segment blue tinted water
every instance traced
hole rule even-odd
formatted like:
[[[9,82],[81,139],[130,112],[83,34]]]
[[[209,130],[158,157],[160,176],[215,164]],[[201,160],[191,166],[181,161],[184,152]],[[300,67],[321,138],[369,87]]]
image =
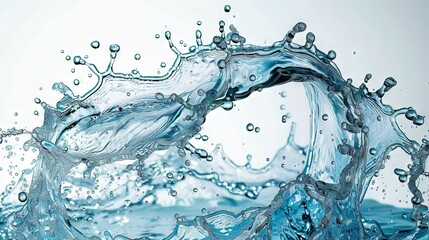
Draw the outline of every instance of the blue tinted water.
[[[200,31],[196,32],[196,45],[190,47],[190,52],[182,53],[174,46],[170,31],[164,34],[170,47],[177,55],[176,61],[165,76],[142,76],[135,70],[127,74],[114,72],[113,67],[121,46],[114,44],[110,46],[110,63],[104,71],[79,56],[71,58],[76,65],[86,65],[98,79],[97,84],[83,96],[78,96],[64,83],[55,83],[52,89],[63,94],[63,98],[53,107],[38,99],[34,100],[44,108],[44,124],[30,131],[10,129],[1,132],[0,140],[5,146],[8,138],[29,134],[32,138],[24,144],[24,149],[36,151],[38,156],[32,168],[23,173],[21,178],[1,194],[0,235],[5,239],[124,239],[132,238],[173,239],[428,239],[428,209],[424,202],[422,190],[418,188],[418,178],[429,175],[424,171],[429,151],[429,141],[418,142],[407,138],[396,122],[396,117],[403,115],[416,125],[422,125],[425,119],[410,108],[394,109],[382,102],[382,96],[397,84],[393,78],[387,78],[381,88],[371,93],[364,84],[357,87],[344,80],[334,62],[335,52],[323,53],[314,44],[315,36],[308,32],[304,46],[293,42],[293,37],[306,29],[305,23],[298,23],[283,39],[268,46],[245,45],[246,39],[232,26],[226,31],[224,21],[219,22],[220,33],[207,45],[202,44]],[[307,95],[312,116],[310,142],[307,146],[300,146],[294,142],[295,124],[279,149],[264,168],[255,169],[248,165],[237,165],[219,145],[206,149],[195,147],[188,141],[193,137],[203,140],[209,137],[199,134],[208,114],[219,107],[227,111],[234,108],[234,102],[247,98],[255,91],[286,84],[291,82],[302,82]],[[397,169],[398,181],[406,182],[412,195],[410,209],[400,209],[371,201],[363,200],[370,181],[382,169],[390,151],[400,147],[413,159],[409,169]],[[246,126],[248,131],[260,132],[260,128],[250,123]],[[13,157],[15,151],[7,146],[3,149]],[[15,203],[7,203],[8,196],[15,196]],[[91,46],[98,49],[99,41],[94,41]],[[293,159],[294,164],[285,162],[285,158]],[[284,115],[280,121],[287,122],[288,116]],[[26,180],[32,175],[31,184]]]

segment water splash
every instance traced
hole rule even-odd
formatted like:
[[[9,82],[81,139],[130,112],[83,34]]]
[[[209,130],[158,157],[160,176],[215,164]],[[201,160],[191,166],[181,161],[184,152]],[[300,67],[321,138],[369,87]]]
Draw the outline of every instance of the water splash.
[[[417,183],[420,176],[428,175],[424,170],[429,151],[429,142],[425,139],[421,143],[408,139],[395,121],[402,114],[416,125],[422,125],[425,119],[412,108],[394,109],[382,102],[382,98],[397,82],[389,76],[378,91],[370,92],[364,84],[357,88],[343,78],[333,61],[337,54],[331,50],[326,54],[316,48],[314,33],[307,33],[305,45],[293,43],[295,35],[306,30],[305,23],[297,23],[283,39],[268,46],[245,45],[246,40],[232,24],[226,34],[224,21],[219,21],[220,36],[214,36],[211,43],[203,45],[201,31],[196,31],[196,45],[190,47],[188,53],[181,53],[173,43],[171,33],[167,31],[165,35],[171,49],[177,56],[173,65],[164,76],[141,76],[137,69],[128,74],[118,73],[112,70],[121,46],[114,44],[110,45],[110,62],[104,72],[78,55],[73,58],[74,64],[87,66],[97,78],[97,84],[82,96],[78,96],[64,83],[55,83],[52,89],[64,95],[55,107],[36,99],[44,110],[44,124],[30,131],[13,129],[0,132],[0,140],[23,134],[31,134],[31,139],[24,144],[24,149],[37,148],[38,156],[33,168],[21,176],[33,175],[28,192],[22,191],[17,195],[21,204],[8,204],[6,200],[23,180],[15,181],[1,196],[1,233],[3,238],[26,239],[124,239],[128,238],[205,239],[386,239],[417,239],[427,237],[428,209]],[[234,109],[234,102],[248,98],[254,91],[299,81],[305,87],[312,114],[310,142],[308,146],[300,146],[294,142],[295,123],[283,145],[264,168],[256,169],[249,164],[238,165],[228,157],[220,144],[211,150],[195,147],[190,141],[193,137],[204,140],[209,138],[200,134],[207,114],[220,107],[226,110]],[[363,199],[371,179],[382,169],[390,151],[399,147],[410,156],[412,163],[409,170],[395,169],[399,181],[408,182],[413,210],[400,209],[409,220],[391,227],[376,216],[363,210],[364,205],[384,207],[376,203],[364,203]],[[172,214],[180,205],[192,219]],[[209,213],[206,207],[211,204],[222,206],[222,210]],[[260,128],[249,122],[245,127],[249,131],[259,132]],[[268,199],[262,192],[277,190],[274,199]],[[94,40],[90,45],[97,49],[101,44]],[[295,164],[285,164],[286,157],[294,160]],[[286,114],[280,120],[285,123],[290,117]],[[108,228],[104,228],[103,221],[109,221]],[[111,232],[124,232],[115,237]],[[364,82],[368,81],[372,76],[366,75]],[[226,13],[232,9],[225,6]],[[146,216],[158,216],[153,219]]]

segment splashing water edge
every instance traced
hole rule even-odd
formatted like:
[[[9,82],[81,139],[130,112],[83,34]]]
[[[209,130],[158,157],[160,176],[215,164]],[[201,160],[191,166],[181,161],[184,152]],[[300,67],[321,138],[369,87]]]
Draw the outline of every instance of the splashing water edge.
[[[5,191],[1,196],[2,237],[18,239],[125,239],[129,238],[204,239],[386,239],[425,239],[428,234],[428,210],[422,192],[418,187],[418,178],[428,174],[424,172],[429,150],[429,143],[426,139],[419,143],[408,138],[395,121],[402,114],[416,125],[422,125],[425,119],[410,108],[394,109],[382,102],[383,95],[397,84],[393,78],[387,78],[381,88],[371,93],[364,83],[357,88],[343,78],[333,61],[337,55],[332,50],[326,54],[316,48],[314,34],[307,33],[305,45],[293,43],[295,35],[306,30],[305,23],[297,23],[283,39],[268,46],[245,45],[246,40],[231,24],[229,33],[225,32],[225,22],[219,21],[220,36],[214,36],[212,43],[203,46],[200,31],[196,32],[196,46],[191,46],[189,53],[181,53],[173,43],[170,31],[164,34],[177,58],[165,76],[142,76],[135,70],[128,74],[114,72],[113,67],[121,46],[114,44],[110,45],[110,62],[104,72],[78,55],[71,60],[77,65],[86,65],[98,79],[96,86],[82,96],[76,96],[65,83],[55,83],[53,89],[64,95],[55,107],[39,100],[34,100],[44,108],[44,121],[42,126],[29,131],[12,128],[1,132],[0,143],[13,136],[30,135],[31,139],[24,144],[24,149],[36,149],[38,156],[33,168],[23,175],[33,175],[28,193],[20,192],[19,199],[21,205],[5,204],[3,200],[13,191]],[[196,147],[189,141],[194,137],[205,139],[200,133],[208,113],[220,107],[227,111],[232,109],[237,101],[248,98],[251,93],[294,82],[304,85],[311,113],[309,146],[300,146],[294,142],[295,124],[285,142],[266,166],[259,169],[238,165],[228,157],[220,144],[211,151]],[[390,228],[363,209],[365,204],[376,208],[378,203],[362,201],[372,178],[382,168],[390,152],[399,147],[410,156],[412,163],[408,171],[400,169],[394,170],[401,182],[407,182],[411,194],[412,210],[402,210],[410,218]],[[133,233],[113,236],[110,229],[100,232],[103,226],[87,227],[87,222],[96,225],[113,215],[122,216],[130,209],[130,215],[149,225],[143,228],[141,223]],[[175,205],[184,207],[193,220],[178,215],[174,215],[175,225],[163,224],[162,218],[172,214]],[[210,213],[198,210],[210,201],[226,208]],[[222,191],[221,198],[214,195],[192,195],[203,190],[191,187],[199,184],[214,193]],[[304,163],[301,167],[286,166],[281,168],[285,156]],[[110,225],[127,226],[124,218],[110,220]],[[273,199],[263,199],[263,191],[277,191]],[[161,215],[160,219],[143,219],[147,214]],[[258,132],[259,127],[247,125],[247,130]],[[90,45],[97,49],[100,43],[94,40]],[[131,194],[136,185],[140,194]],[[225,12],[230,12],[231,6],[225,7]]]

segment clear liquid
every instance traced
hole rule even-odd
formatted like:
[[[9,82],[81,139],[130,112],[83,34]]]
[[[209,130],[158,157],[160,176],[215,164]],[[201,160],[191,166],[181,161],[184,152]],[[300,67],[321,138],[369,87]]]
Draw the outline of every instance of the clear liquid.
[[[121,46],[114,44],[110,46],[111,60],[104,72],[77,55],[73,59],[75,65],[87,65],[98,79],[97,85],[82,96],[77,96],[63,83],[54,84],[53,89],[65,95],[54,107],[37,100],[44,108],[44,124],[30,132],[14,129],[2,131],[1,140],[24,134],[31,134],[31,139],[24,144],[24,148],[37,150],[38,156],[32,169],[22,174],[23,179],[32,174],[33,178],[27,192],[20,192],[17,204],[5,204],[6,200],[17,188],[8,189],[2,194],[1,233],[4,238],[25,239],[124,239],[128,238],[205,239],[316,239],[407,238],[424,239],[428,236],[427,219],[427,207],[423,203],[423,195],[416,182],[419,177],[429,175],[424,172],[429,146],[426,140],[421,143],[408,139],[396,122],[396,116],[403,115],[418,126],[425,120],[411,108],[394,109],[380,101],[385,93],[397,83],[390,77],[379,90],[370,93],[364,84],[357,88],[343,79],[333,61],[336,54],[332,50],[326,54],[316,48],[313,34],[308,32],[306,45],[293,44],[293,36],[305,30],[305,24],[299,22],[283,39],[268,46],[245,45],[246,40],[232,25],[226,34],[225,23],[220,21],[220,36],[214,36],[212,44],[204,45],[199,40],[202,34],[197,32],[197,46],[191,47],[189,53],[180,53],[173,44],[170,32],[164,34],[178,58],[165,76],[142,76],[136,71],[126,74],[113,72],[113,66]],[[295,123],[279,149],[268,159],[265,168],[254,168],[249,164],[237,165],[219,145],[208,149],[199,148],[188,142],[193,137],[203,141],[209,137],[200,133],[207,115],[215,109],[232,110],[236,102],[245,99],[260,90],[284,85],[293,82],[302,83],[306,92],[311,114],[309,146],[300,146],[294,142]],[[408,170],[397,170],[398,181],[406,182],[411,192],[412,209],[398,209],[374,202],[362,201],[371,179],[382,167],[390,151],[397,147],[402,148],[414,162]],[[262,129],[251,122],[243,127],[252,134],[258,134]],[[286,114],[276,121],[287,122],[290,117]],[[27,181],[22,180],[14,184],[21,186]],[[386,209],[395,210],[385,215]]]

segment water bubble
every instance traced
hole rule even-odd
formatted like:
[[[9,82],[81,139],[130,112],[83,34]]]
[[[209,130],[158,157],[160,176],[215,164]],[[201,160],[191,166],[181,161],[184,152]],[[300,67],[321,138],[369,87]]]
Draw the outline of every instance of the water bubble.
[[[226,12],[230,12],[231,10],[231,6],[229,5],[225,5],[224,8],[225,13]]]
[[[254,125],[252,123],[248,123],[246,127],[247,131],[252,131],[254,129]]]
[[[18,116],[18,113],[16,112],[15,111],[14,116]]]
[[[141,59],[141,55],[138,53],[137,52],[134,56],[135,61],[136,60],[140,60]]]
[[[256,133],[260,132],[260,128],[258,127],[256,127],[255,130],[255,132],[258,132]]]
[[[65,58],[67,61],[71,60],[71,58],[68,54]]]
[[[165,62],[161,62],[160,66],[163,68],[167,67],[166,66],[166,63]]]
[[[322,116],[322,120],[325,121],[329,120],[327,119],[329,118],[327,114],[323,114]]]
[[[62,48],[60,52],[63,53],[64,53],[64,50]]]
[[[38,116],[39,114],[40,113],[36,110],[34,110],[33,114],[34,112],[34,115]]]
[[[42,101],[38,98],[35,98],[34,101],[36,104],[40,104],[41,102]]]
[[[171,190],[170,194],[172,195],[170,196],[176,197],[177,195],[177,191],[175,190]]]
[[[193,188],[193,192],[198,192],[198,188]]]
[[[75,86],[76,84],[76,86],[80,84],[80,81],[78,79],[74,79],[74,81],[73,82]]]
[[[25,202],[27,199],[27,193],[25,192],[21,192],[18,194],[18,198],[20,202]]]
[[[173,173],[169,172],[168,172],[166,176],[168,177],[166,178],[172,179],[173,177]]]
[[[252,75],[249,76],[249,80],[251,81],[255,81],[256,80],[256,76],[252,74]]]
[[[158,35],[157,33],[155,36],[156,39],[159,39],[160,37],[159,33]]]
[[[281,110],[285,110],[286,109],[286,105],[284,104],[283,103],[280,107]]]
[[[89,194],[87,197],[87,203],[90,204],[91,204],[93,199],[92,198]]]
[[[377,154],[377,150],[375,148],[371,148],[369,151],[370,154],[372,155],[376,155]]]
[[[100,44],[99,41],[95,40],[96,41],[92,41],[90,45],[91,45],[91,47],[95,49],[99,48]]]
[[[369,127],[365,126],[362,127],[362,132],[367,133],[369,132]]]
[[[202,23],[201,21],[197,21],[197,25],[199,26],[203,24]]]

